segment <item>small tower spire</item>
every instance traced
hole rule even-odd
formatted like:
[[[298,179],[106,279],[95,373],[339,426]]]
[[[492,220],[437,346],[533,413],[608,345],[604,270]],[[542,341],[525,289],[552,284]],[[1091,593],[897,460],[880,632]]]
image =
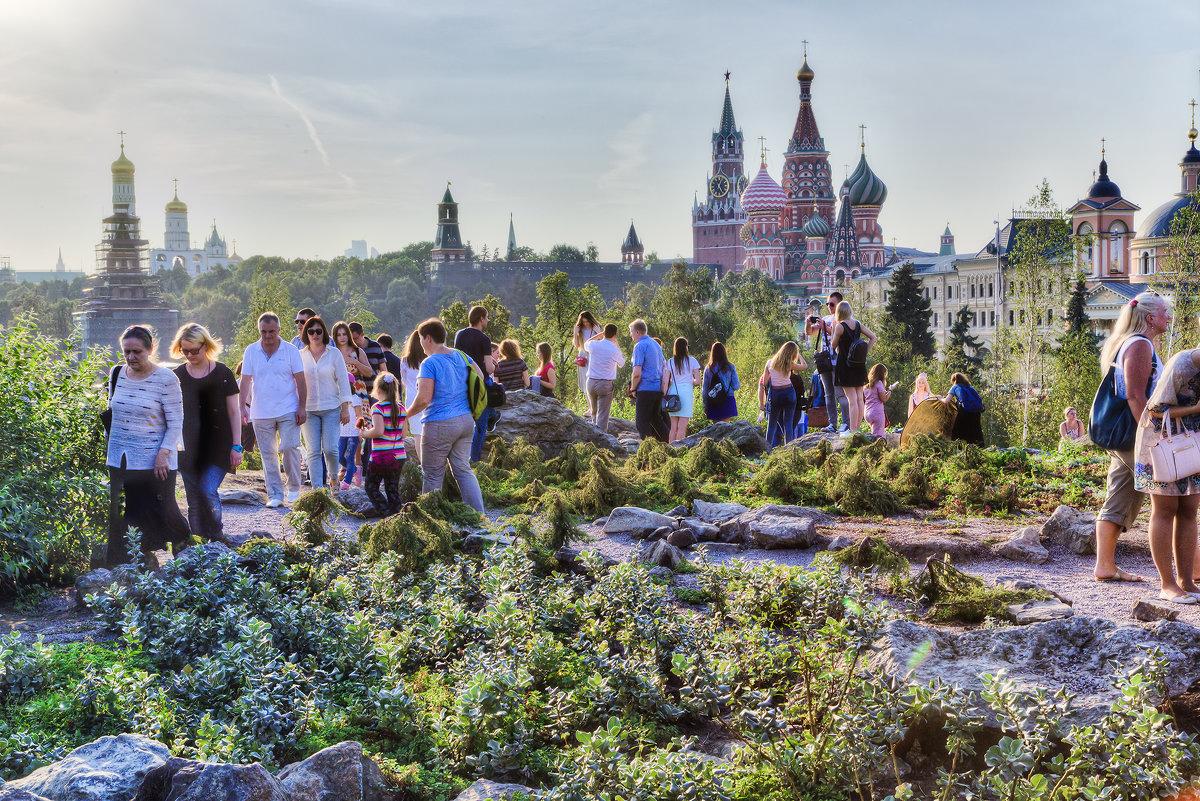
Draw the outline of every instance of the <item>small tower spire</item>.
[[[515,237],[515,232],[512,213],[510,211],[510,223],[508,235],[508,239],[506,257],[506,261],[512,261],[514,258],[517,245]]]

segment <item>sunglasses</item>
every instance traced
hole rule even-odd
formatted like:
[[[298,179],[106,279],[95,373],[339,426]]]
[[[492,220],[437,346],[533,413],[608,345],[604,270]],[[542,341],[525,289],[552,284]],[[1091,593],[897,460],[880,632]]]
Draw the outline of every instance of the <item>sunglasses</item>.
[[[297,319],[295,320],[294,321],[295,325],[299,326],[303,326],[307,321],[307,319]]]
[[[306,330],[306,334],[310,335],[319,334],[324,334],[324,329],[317,327],[313,327]]]
[[[180,346],[181,353],[185,356],[194,356],[199,355],[202,351],[204,347],[200,347],[193,349]]]

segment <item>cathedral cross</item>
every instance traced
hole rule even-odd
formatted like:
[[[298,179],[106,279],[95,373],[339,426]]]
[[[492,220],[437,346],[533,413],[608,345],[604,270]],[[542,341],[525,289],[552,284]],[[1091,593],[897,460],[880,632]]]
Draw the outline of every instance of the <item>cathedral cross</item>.
[[[802,40],[803,50],[803,56],[806,61],[807,55],[807,49],[808,39]]]
[[[174,192],[177,197],[178,191],[178,180],[179,179],[175,178],[171,180],[173,180],[174,188]]]
[[[1102,137],[1102,161],[1105,157],[1106,149],[1106,139]]]
[[[1193,99],[1189,104],[1191,108],[1192,126],[1194,129],[1195,125],[1195,110],[1198,103]]]
[[[121,138],[121,142],[120,143],[123,150],[124,138],[125,134],[126,136],[126,132],[122,130],[118,132],[118,133]]]
[[[762,161],[765,165],[765,154],[768,150],[765,146],[765,136],[758,137],[760,142],[761,156]]]
[[[865,124],[860,124],[859,129],[860,127],[860,147],[865,153]]]

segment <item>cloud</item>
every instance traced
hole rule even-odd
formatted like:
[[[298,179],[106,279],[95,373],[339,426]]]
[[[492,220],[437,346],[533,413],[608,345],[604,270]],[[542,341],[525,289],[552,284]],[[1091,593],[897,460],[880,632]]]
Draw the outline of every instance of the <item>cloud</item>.
[[[315,125],[301,107],[282,93],[279,83],[273,74],[269,74],[269,81],[276,96],[296,112],[306,127],[310,138],[320,155],[324,166],[331,167],[330,160],[316,129]]]

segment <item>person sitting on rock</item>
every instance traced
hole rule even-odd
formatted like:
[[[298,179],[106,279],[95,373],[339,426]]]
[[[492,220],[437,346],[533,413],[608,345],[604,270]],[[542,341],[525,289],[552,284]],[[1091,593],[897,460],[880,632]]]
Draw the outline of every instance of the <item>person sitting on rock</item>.
[[[1067,407],[1064,411],[1064,422],[1060,423],[1060,436],[1063,441],[1074,442],[1079,440],[1086,436],[1086,428],[1082,421],[1080,420],[1074,407]]]
[[[498,348],[499,359],[496,364],[494,375],[494,379],[503,386],[506,391],[513,392],[526,388],[530,385],[530,380],[528,367],[522,356],[519,343],[513,339],[503,339]]]

